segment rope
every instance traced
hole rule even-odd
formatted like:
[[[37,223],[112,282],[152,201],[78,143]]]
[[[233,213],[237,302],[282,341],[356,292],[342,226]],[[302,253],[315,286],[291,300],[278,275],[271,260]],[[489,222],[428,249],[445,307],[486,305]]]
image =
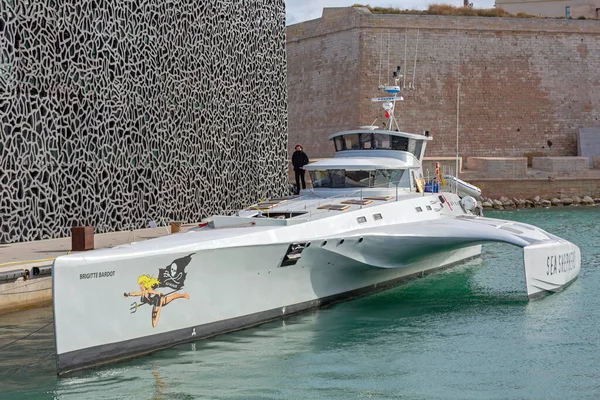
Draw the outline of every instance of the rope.
[[[0,346],[0,350],[1,350],[17,342],[27,338],[32,335],[40,331],[45,328],[54,323],[54,321],[52,321],[50,322],[38,329],[22,337],[16,339],[4,345]]]

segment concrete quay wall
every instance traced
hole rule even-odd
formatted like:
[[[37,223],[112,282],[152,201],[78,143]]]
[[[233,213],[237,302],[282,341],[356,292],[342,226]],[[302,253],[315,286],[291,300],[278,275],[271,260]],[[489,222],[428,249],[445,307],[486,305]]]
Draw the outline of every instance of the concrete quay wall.
[[[12,266],[0,267],[0,276],[9,272],[16,271],[27,271],[27,276],[8,281],[0,282],[0,314],[12,312],[34,307],[38,307],[48,305],[52,303],[52,278],[50,274],[34,276],[32,272],[34,267],[42,268],[47,267],[51,267],[51,262],[43,262],[41,263],[32,263],[20,264]]]

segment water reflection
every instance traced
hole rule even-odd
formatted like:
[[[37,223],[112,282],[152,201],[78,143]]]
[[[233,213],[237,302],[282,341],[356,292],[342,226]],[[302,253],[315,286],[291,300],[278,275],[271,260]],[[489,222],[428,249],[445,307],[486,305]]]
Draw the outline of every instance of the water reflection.
[[[165,385],[164,381],[158,371],[154,370],[153,369],[152,373],[155,379],[155,393],[153,397],[151,398],[154,400],[162,400],[166,398],[165,395],[164,387]]]

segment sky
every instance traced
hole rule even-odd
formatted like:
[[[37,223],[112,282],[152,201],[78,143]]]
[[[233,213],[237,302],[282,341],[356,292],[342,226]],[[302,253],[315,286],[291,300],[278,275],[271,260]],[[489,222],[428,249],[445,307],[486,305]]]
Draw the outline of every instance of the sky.
[[[286,6],[287,25],[293,24],[321,17],[323,7],[346,7],[355,4],[367,4],[373,7],[391,7],[405,9],[425,10],[431,4],[447,4],[457,6],[462,6],[465,0],[361,0],[285,0]],[[490,8],[494,7],[495,0],[468,0],[473,4],[475,8]]]

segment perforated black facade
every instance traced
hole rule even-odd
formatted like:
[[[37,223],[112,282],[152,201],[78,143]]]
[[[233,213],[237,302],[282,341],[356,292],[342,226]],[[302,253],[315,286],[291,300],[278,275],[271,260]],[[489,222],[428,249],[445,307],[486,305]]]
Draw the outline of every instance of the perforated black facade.
[[[100,232],[146,227],[150,221],[165,222],[171,220],[194,221],[223,210],[236,209],[269,195],[281,195],[287,185],[287,113],[286,106],[285,13],[283,0],[210,1],[109,0],[0,0],[0,243],[68,236],[73,225],[90,225]]]

